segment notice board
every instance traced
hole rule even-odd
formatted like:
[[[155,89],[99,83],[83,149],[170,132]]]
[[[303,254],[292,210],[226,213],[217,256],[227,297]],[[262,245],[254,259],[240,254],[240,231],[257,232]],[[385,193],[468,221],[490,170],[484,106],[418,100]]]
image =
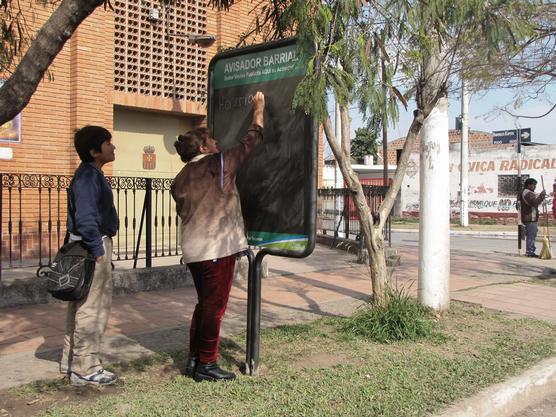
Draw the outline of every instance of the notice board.
[[[295,39],[280,41],[232,50],[217,54],[209,65],[208,124],[222,151],[232,146],[245,135],[252,121],[252,98],[257,91],[265,93],[264,139],[238,173],[237,181],[249,245],[270,248],[272,254],[287,256],[298,254],[308,255],[314,247],[316,208],[316,129],[312,119],[299,110],[292,110],[292,102],[296,88],[306,73],[308,57],[297,44]]]

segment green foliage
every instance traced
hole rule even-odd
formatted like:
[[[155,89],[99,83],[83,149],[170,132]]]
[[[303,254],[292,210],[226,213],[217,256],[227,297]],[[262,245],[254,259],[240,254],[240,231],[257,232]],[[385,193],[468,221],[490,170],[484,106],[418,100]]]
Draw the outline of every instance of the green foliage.
[[[355,132],[355,136],[351,142],[351,156],[360,164],[363,160],[364,156],[369,155],[377,156],[377,149],[378,129],[368,126],[365,128],[358,128]],[[381,124],[379,119],[378,127],[380,128]]]
[[[398,115],[398,102],[407,107],[407,100],[414,95],[420,108],[437,98],[437,92],[446,89],[450,77],[465,68],[469,78],[486,77],[489,71],[475,71],[470,67],[484,66],[493,57],[502,53],[508,54],[519,50],[533,33],[532,17],[539,2],[535,0],[494,0],[490,2],[479,0],[432,0],[424,1],[392,0],[381,4],[356,1],[342,1],[293,0],[280,2],[284,14],[278,19],[281,32],[289,28],[306,44],[316,45],[313,61],[319,65],[312,65],[295,98],[295,104],[320,120],[327,116],[326,95],[332,93],[341,106],[356,101],[364,115],[381,115],[382,120],[396,122]],[[436,55],[442,64],[442,75],[430,94],[423,96],[420,89],[430,88],[431,71],[427,72],[428,58]]]
[[[433,318],[432,309],[424,306],[413,298],[403,289],[386,288],[384,304],[368,303],[342,324],[340,328],[345,333],[384,343],[390,343],[401,340],[436,339],[442,336],[436,331],[437,325]]]

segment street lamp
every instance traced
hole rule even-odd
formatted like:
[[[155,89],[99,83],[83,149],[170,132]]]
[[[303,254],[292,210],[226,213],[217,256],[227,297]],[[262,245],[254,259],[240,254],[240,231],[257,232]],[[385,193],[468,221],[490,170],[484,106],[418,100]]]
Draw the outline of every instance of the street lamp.
[[[188,33],[170,32],[167,36],[173,37],[186,38],[189,44],[194,44],[204,48],[212,46],[216,40],[216,36],[208,34],[198,34]]]

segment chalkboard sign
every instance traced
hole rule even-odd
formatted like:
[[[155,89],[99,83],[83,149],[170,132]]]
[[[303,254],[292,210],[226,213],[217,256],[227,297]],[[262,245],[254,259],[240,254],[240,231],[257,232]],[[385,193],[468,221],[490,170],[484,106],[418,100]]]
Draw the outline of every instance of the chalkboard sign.
[[[263,143],[255,148],[254,152],[238,174],[237,181],[249,244],[272,249],[270,253],[286,256],[308,255],[314,247],[316,202],[316,131],[313,121],[302,112],[292,110],[292,100],[296,89],[305,74],[307,66],[307,55],[297,45],[295,40],[289,39],[225,52],[215,56],[209,65],[209,84],[208,125],[223,151],[239,141],[245,134],[252,120],[252,97],[258,91],[265,93],[265,122]]]

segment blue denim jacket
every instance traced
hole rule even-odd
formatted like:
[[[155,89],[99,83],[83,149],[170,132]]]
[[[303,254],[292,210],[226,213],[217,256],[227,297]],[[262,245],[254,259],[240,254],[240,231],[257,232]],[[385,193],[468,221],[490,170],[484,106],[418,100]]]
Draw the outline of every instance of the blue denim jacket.
[[[67,226],[70,233],[81,236],[83,242],[95,257],[104,255],[102,236],[112,237],[117,233],[119,226],[119,219],[114,205],[113,194],[110,186],[102,171],[92,163],[82,163],[75,172],[68,195],[68,211]]]

